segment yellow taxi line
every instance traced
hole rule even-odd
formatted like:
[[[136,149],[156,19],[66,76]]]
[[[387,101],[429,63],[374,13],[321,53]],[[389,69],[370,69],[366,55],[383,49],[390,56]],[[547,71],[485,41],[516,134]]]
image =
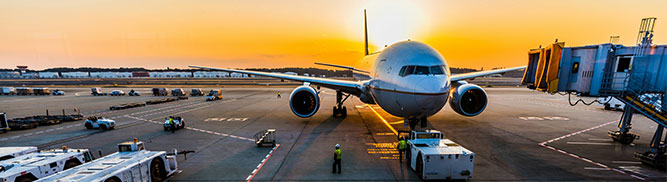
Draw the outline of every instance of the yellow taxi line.
[[[398,135],[398,132],[387,122],[388,121],[384,119],[374,108],[367,104],[365,105],[374,112],[383,122],[395,135]]]

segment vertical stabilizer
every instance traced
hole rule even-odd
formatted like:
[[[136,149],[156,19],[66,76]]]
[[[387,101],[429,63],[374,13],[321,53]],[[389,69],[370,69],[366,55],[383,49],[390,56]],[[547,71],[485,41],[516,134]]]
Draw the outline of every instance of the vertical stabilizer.
[[[368,39],[367,26],[366,11],[364,8],[364,31],[365,47],[365,55],[369,55]]]

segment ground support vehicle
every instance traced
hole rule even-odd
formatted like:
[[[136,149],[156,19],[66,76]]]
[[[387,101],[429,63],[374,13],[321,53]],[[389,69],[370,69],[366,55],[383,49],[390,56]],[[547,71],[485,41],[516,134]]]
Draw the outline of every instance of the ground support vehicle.
[[[146,105],[146,103],[142,102],[137,102],[135,103],[131,103],[116,105],[110,107],[109,109],[112,110],[118,110],[132,108],[137,107],[141,107]]]
[[[141,96],[141,93],[137,91],[133,90],[132,90],[127,94],[130,96]]]
[[[14,158],[31,153],[36,152],[37,152],[37,147],[0,147],[0,161],[2,161]]]
[[[176,88],[178,89],[172,89],[172,96],[186,96],[186,95],[185,91],[181,88]]]
[[[166,88],[153,88],[152,91],[153,96],[165,96],[169,95],[169,90]]]
[[[221,89],[217,89],[215,90],[211,90],[207,96],[206,97],[206,101],[210,101],[219,100],[223,98],[222,95],[222,91]]]
[[[185,126],[185,122],[183,118],[179,116],[172,116],[174,121],[174,125],[173,129],[177,130],[179,129],[183,129]],[[167,131],[173,130],[172,129],[172,124],[171,126],[169,119],[171,118],[165,118],[165,122],[163,124],[164,130]]]
[[[471,179],[473,170],[474,158],[475,154],[469,150],[459,145],[448,139],[445,139],[440,131],[434,130],[416,131],[412,130],[407,140],[408,148],[406,151],[406,158],[411,169],[417,172],[419,177],[424,180],[467,180]]]
[[[103,93],[101,89],[102,88],[96,87],[95,88],[91,88],[91,95],[96,96],[106,96],[107,94],[108,93]]]
[[[16,89],[13,87],[1,87],[0,90],[0,94],[3,95],[15,95],[16,93]]]
[[[126,94],[121,90],[113,90],[113,91],[109,93],[109,95],[114,96],[123,96]]]
[[[112,130],[115,128],[116,122],[113,120],[102,117],[98,117],[94,116],[93,117],[89,117],[84,123],[84,126],[88,129],[95,129]]]
[[[263,146],[268,144],[269,145],[272,147],[276,146],[276,140],[275,135],[276,129],[269,129],[258,132],[254,136],[256,145],[259,147]]]
[[[57,149],[38,152],[28,154],[4,161],[0,161],[0,181],[9,181],[24,182],[37,180],[77,166],[93,160],[92,154],[86,149],[68,149],[65,147],[62,149]]]
[[[131,181],[138,182],[158,182],[165,181],[167,177],[175,174],[178,170],[176,155],[172,155],[168,155],[166,151],[149,151],[145,150],[143,142],[137,141],[136,139],[132,142],[125,142],[118,145],[119,151],[66,171],[61,172],[39,180],[46,182],[56,181],[63,182],[76,182],[80,181],[93,182],[127,182]],[[179,153],[175,149],[173,154]]]
[[[14,130],[18,130],[36,128],[39,124],[39,122],[35,120],[31,120],[24,118],[14,118],[10,120],[8,120],[8,125],[9,129]]]
[[[6,133],[9,128],[9,124],[5,113],[0,113],[0,130],[2,133]]]
[[[51,93],[49,89],[47,88],[33,88],[33,94],[36,95],[51,95]]]
[[[16,95],[32,95],[33,91],[32,88],[26,87],[17,87],[16,90]]]
[[[57,96],[61,96],[65,95],[65,92],[61,90],[56,89],[56,91],[55,89],[52,93],[52,95]]]
[[[204,92],[200,89],[196,88],[194,89],[192,89],[190,95],[193,96],[204,96]]]
[[[151,100],[144,102],[147,104],[158,104],[162,103],[176,101],[180,99],[178,98],[166,98],[162,99],[157,99]]]

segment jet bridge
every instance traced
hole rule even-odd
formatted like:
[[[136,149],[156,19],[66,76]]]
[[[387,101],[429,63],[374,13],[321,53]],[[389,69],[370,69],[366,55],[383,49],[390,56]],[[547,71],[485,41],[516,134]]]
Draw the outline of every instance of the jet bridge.
[[[667,45],[656,45],[652,44],[654,18],[646,18],[642,20],[636,46],[627,46],[611,43],[574,47],[565,47],[565,42],[556,42],[543,48],[533,49],[528,52],[528,65],[521,82],[529,88],[550,93],[566,93],[572,95],[596,97],[613,97],[625,103],[624,112],[618,124],[619,130],[608,132],[615,141],[625,144],[630,144],[640,136],[630,132],[632,115],[635,111],[654,121],[658,126],[650,144],[651,151],[643,153],[636,153],[635,158],[645,163],[665,170],[665,141],[667,137],[662,138],[664,128],[667,127],[667,99],[664,95],[667,91]],[[571,106],[577,104],[579,100],[574,103],[570,102]]]

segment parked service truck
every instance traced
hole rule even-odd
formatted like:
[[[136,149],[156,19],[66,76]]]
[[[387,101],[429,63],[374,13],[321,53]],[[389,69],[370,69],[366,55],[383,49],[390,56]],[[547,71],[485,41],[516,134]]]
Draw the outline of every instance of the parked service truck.
[[[8,160],[11,159],[24,155],[31,153],[37,152],[37,147],[0,147],[0,161]]]
[[[444,139],[443,135],[440,131],[434,130],[426,130],[424,131],[411,131],[407,140],[408,148],[406,151],[406,158],[411,169],[417,172],[419,177],[424,180],[467,180],[471,179],[473,170],[474,158],[475,154],[461,146],[448,139]]]
[[[86,149],[68,149],[65,147],[62,149],[57,149],[31,153],[7,160],[0,161],[0,181],[21,182],[32,181],[44,178],[50,175],[56,174],[63,171],[93,160],[92,154]]]
[[[222,95],[222,90],[220,89],[214,89],[213,91],[212,89],[206,97],[206,101],[210,101],[219,100],[223,98]]]
[[[178,171],[176,157],[175,155],[167,155],[166,151],[149,151],[145,150],[144,143],[134,139],[134,141],[120,143],[118,146],[119,151],[115,153],[108,155],[86,164],[50,176],[39,180],[43,182],[50,182],[54,181],[63,182],[77,182],[81,181],[92,182],[161,182]],[[174,150],[174,154],[178,152]]]
[[[8,119],[7,121],[6,114],[4,113],[0,113],[0,130],[2,133],[6,133],[9,128]]]

